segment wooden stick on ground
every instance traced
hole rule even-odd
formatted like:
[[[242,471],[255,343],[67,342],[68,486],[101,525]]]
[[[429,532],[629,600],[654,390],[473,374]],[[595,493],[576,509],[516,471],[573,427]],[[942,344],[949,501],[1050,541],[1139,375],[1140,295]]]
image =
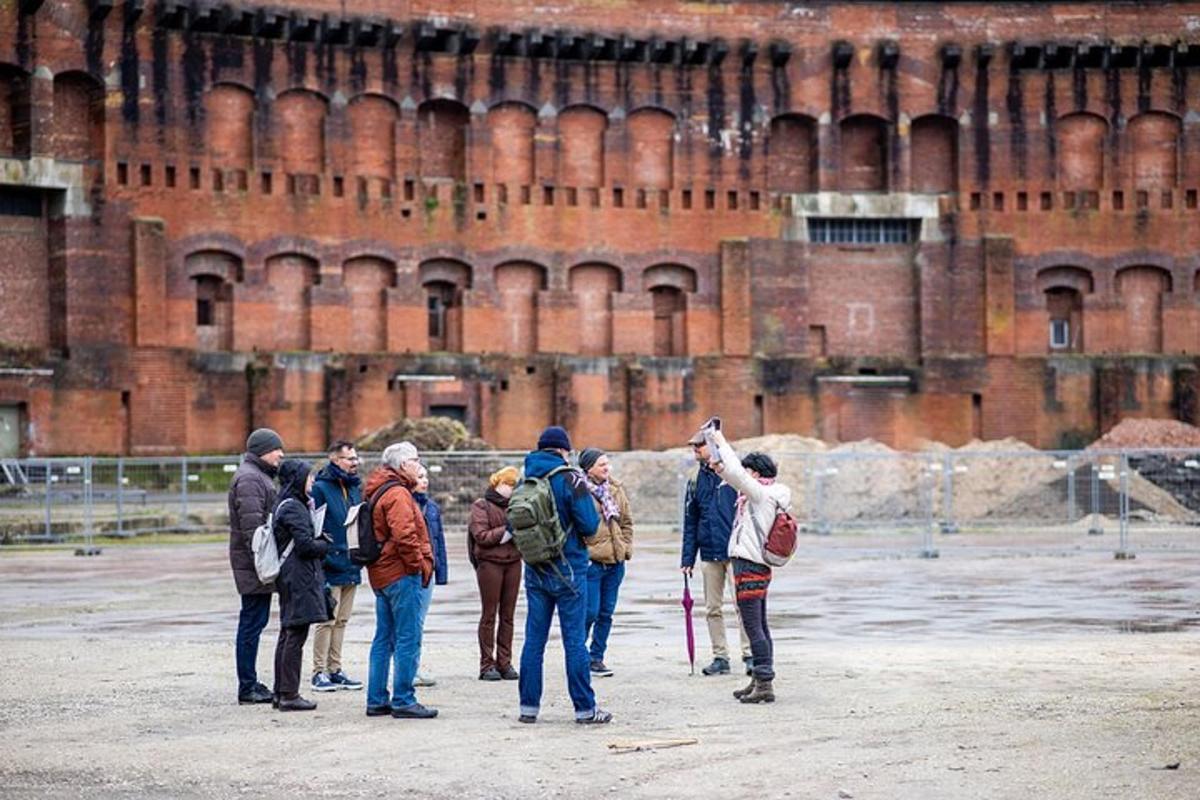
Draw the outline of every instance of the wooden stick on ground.
[[[699,740],[695,738],[677,739],[635,740],[625,740],[610,742],[608,747],[613,754],[621,754],[671,748],[698,744]]]

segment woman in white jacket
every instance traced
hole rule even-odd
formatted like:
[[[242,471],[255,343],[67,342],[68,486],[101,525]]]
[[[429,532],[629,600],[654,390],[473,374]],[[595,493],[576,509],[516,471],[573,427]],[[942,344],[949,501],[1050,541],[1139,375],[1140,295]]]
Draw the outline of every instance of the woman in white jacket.
[[[729,555],[732,562],[737,601],[743,626],[751,645],[753,678],[746,688],[733,693],[743,703],[773,702],[775,698],[773,690],[773,645],[766,617],[766,600],[772,573],[763,556],[764,545],[778,512],[790,508],[791,492],[786,485],[775,482],[777,467],[767,454],[752,452],[740,460],[721,432],[716,430],[710,432],[721,459],[711,465],[728,484],[739,492],[729,545]]]

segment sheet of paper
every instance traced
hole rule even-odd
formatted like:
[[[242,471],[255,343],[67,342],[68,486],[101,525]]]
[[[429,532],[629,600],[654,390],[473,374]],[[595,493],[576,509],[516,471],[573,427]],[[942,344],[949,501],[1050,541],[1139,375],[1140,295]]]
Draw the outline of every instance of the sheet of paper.
[[[358,527],[357,522],[359,513],[365,504],[361,503],[360,504],[349,507],[344,525],[347,539],[347,545],[349,549],[354,549],[359,546],[358,537]]]

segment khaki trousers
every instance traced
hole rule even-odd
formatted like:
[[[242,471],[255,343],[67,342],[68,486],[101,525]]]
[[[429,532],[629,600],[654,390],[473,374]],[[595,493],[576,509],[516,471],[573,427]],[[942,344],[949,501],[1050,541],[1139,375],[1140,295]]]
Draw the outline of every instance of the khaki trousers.
[[[350,617],[357,586],[353,584],[338,586],[331,586],[330,589],[335,605],[334,619],[329,622],[315,624],[313,674],[322,672],[332,674],[342,669],[341,652],[344,639],[346,624]]]
[[[729,659],[729,653],[722,610],[726,591],[734,601],[733,606],[740,638],[741,650],[743,659],[749,659],[751,654],[749,640],[743,626],[736,602],[732,567],[730,561],[721,561],[717,562],[701,561],[707,623],[714,657]]]

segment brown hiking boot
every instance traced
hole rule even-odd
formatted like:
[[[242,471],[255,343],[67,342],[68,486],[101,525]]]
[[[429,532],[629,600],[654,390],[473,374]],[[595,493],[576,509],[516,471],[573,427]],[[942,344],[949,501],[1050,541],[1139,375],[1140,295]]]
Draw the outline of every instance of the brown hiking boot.
[[[732,693],[734,698],[740,700],[753,692],[756,682],[755,678],[751,678],[750,682],[745,688],[733,691]]]
[[[755,679],[753,688],[749,693],[739,698],[740,702],[745,703],[771,703],[775,701],[775,696],[773,690],[773,680],[767,680]]]

